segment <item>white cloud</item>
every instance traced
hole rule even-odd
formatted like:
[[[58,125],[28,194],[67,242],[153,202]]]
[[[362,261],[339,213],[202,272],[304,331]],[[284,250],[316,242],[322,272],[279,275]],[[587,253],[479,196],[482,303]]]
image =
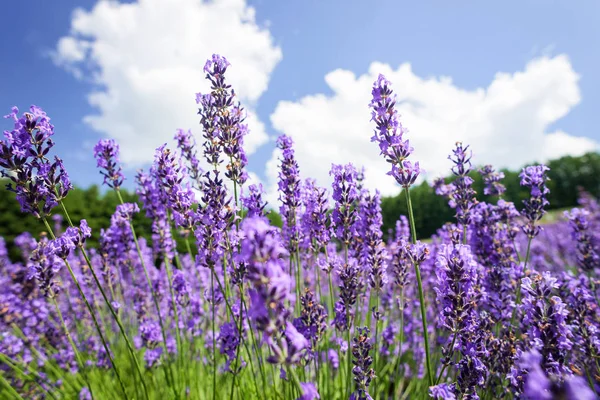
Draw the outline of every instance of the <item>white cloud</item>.
[[[191,128],[200,140],[195,92],[207,92],[208,86],[202,69],[207,58],[216,52],[226,56],[232,65],[228,71],[228,78],[248,112],[248,122],[251,132],[246,138],[246,151],[251,153],[268,139],[265,129],[254,111],[257,101],[267,88],[271,72],[282,57],[281,51],[274,43],[269,31],[257,25],[254,9],[247,6],[245,0],[204,1],[200,0],[140,0],[136,3],[124,4],[113,1],[99,1],[91,11],[76,9],[72,17],[70,34],[58,41],[53,59],[56,63],[79,77],[84,76],[92,80],[97,88],[88,95],[88,101],[99,113],[84,117],[85,122],[102,135],[117,139],[121,145],[123,161],[130,167],[151,161],[155,147],[171,140],[177,128]]]
[[[492,164],[497,167],[517,168],[528,162],[545,160],[567,154],[578,155],[598,148],[598,144],[591,139],[573,136],[562,131],[549,132],[550,125],[564,116],[580,101],[578,78],[566,56],[560,55],[553,58],[541,57],[530,61],[523,71],[512,73],[498,73],[487,87],[470,90],[457,87],[449,77],[423,78],[412,73],[410,64],[402,64],[396,70],[388,65],[376,62],[372,63],[367,73],[358,77],[350,71],[338,69],[327,74],[324,79],[332,91],[332,95],[316,94],[306,96],[296,101],[281,101],[271,116],[272,127],[293,137],[302,175],[314,177],[323,185],[328,185],[330,181],[328,174],[331,163],[352,163],[366,168],[367,185],[381,190],[384,195],[397,193],[398,188],[393,179],[385,174],[390,168],[381,158],[377,144],[370,141],[374,127],[368,106],[372,85],[380,72],[387,76],[398,96],[398,107],[403,125],[409,129],[407,136],[415,150],[411,159],[420,162],[427,178],[448,174],[451,164],[447,157],[457,140],[471,145],[474,154],[473,161],[475,165]],[[267,165],[271,191],[275,189],[277,154],[276,150]]]

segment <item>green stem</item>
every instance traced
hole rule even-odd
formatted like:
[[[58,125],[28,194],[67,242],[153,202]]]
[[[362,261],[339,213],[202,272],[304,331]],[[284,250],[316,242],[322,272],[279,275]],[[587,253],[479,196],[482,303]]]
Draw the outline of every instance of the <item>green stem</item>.
[[[0,381],[2,384],[2,386],[6,387],[7,391],[13,398],[18,399],[23,399],[23,398],[12,386],[9,382],[5,379],[3,374],[0,374]]]
[[[101,330],[95,314],[93,310],[74,273],[68,261],[64,258],[64,262],[74,283],[88,310],[92,318],[96,331],[97,331],[115,374],[119,382],[121,388],[126,399],[129,399],[119,372],[104,336]],[[56,237],[46,218],[44,216],[42,219],[52,239],[56,239]]]
[[[0,360],[24,378],[34,383],[45,393],[49,395],[54,399],[57,399],[53,392],[48,390],[41,385],[36,379],[32,378],[29,374],[30,374],[34,376],[41,381],[45,381],[46,384],[51,387],[52,383],[47,379],[41,376],[38,372],[34,370],[26,364],[24,366],[28,373],[28,374],[19,367],[17,362],[4,354],[0,352]],[[62,394],[64,398],[64,393],[62,393]]]
[[[212,329],[212,348],[213,368],[213,372],[212,376],[213,380],[213,394],[212,398],[215,400],[216,398],[216,390],[217,392],[216,379],[217,365],[215,352],[216,350],[216,345],[215,322],[215,306],[214,283],[214,271],[211,267],[212,274],[211,272],[211,279],[210,283],[211,293],[212,318],[211,319],[212,325],[211,323]]]
[[[417,280],[421,314],[423,329],[423,335],[426,357],[426,364],[430,386],[433,386],[433,380],[434,378],[432,370],[427,326],[425,302],[421,276],[419,265],[418,263],[413,263]],[[411,239],[413,244],[416,244],[416,231],[413,211],[409,188],[407,186],[405,190],[407,202],[409,217],[411,232]]]
[[[290,366],[287,366],[287,370],[291,377],[292,377],[292,381],[294,384],[294,385],[300,396],[302,396],[302,390],[299,379],[298,378],[296,374],[294,369]]]
[[[55,308],[60,321],[62,327],[73,351],[78,364],[82,372],[83,377],[88,387],[90,394],[93,400],[94,397],[92,389],[86,367],[82,357],[75,344],[68,328],[65,321],[57,301],[55,297],[50,297],[51,301]]]
[[[167,337],[165,325],[161,315],[159,302],[151,281],[138,240],[132,221],[130,219],[129,224],[136,249],[148,286],[150,293],[151,293],[161,329],[162,336],[163,340],[162,345],[165,356],[167,357],[168,353],[167,344]],[[167,363],[166,379],[168,385],[172,388],[174,396],[176,396],[176,390],[174,384],[174,375],[171,367],[171,363]],[[119,200],[120,204],[125,204],[120,192],[117,188],[115,191]]]
[[[132,345],[118,315],[115,311],[102,286],[102,285],[97,276],[90,260],[83,246],[80,246],[80,250],[88,266],[96,285],[98,288],[112,316],[119,328],[121,335],[125,341],[129,353],[135,365],[136,371],[140,378],[146,400],[149,400],[149,394],[141,368]],[[67,217],[69,215],[63,201],[60,202],[60,203],[65,214]],[[72,221],[68,217],[69,224],[73,227]]]

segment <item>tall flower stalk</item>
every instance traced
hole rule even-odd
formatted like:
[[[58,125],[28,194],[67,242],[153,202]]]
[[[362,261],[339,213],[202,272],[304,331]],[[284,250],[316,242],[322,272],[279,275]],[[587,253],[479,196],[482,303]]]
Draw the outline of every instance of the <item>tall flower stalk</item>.
[[[403,187],[405,192],[409,217],[412,243],[416,244],[417,236],[413,209],[410,194],[410,187],[416,180],[420,172],[419,162],[413,163],[407,159],[413,151],[408,139],[404,139],[404,135],[407,131],[400,122],[396,108],[396,96],[391,88],[390,83],[381,73],[373,85],[372,94],[372,100],[370,104],[372,119],[376,125],[373,136],[370,140],[378,142],[381,154],[387,162],[391,164],[391,169],[388,173]],[[426,314],[426,307],[420,268],[418,263],[414,263],[415,274],[417,279],[421,314],[423,329],[423,339],[425,347],[427,372],[430,386],[433,386],[434,378],[431,362]]]

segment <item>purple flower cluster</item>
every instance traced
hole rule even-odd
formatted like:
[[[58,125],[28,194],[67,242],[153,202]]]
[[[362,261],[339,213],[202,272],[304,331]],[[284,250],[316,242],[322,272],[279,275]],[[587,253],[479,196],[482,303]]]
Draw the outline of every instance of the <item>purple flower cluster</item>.
[[[483,193],[489,196],[500,196],[504,193],[506,189],[504,185],[499,182],[505,177],[504,172],[496,172],[491,165],[486,165],[478,170],[483,179],[485,185]]]
[[[277,140],[277,147],[282,151],[282,155],[279,174],[278,185],[280,194],[279,199],[281,203],[280,212],[283,222],[283,234],[287,244],[288,251],[292,252],[295,251],[300,241],[300,232],[298,228],[298,209],[301,204],[301,184],[298,164],[295,158],[292,139],[285,135],[280,135]]]
[[[471,224],[471,216],[473,207],[478,203],[475,197],[476,193],[472,187],[474,180],[467,175],[472,171],[471,160],[472,155],[468,145],[464,147],[461,142],[457,142],[456,147],[453,151],[453,155],[447,157],[455,164],[452,168],[453,174],[457,177],[453,183],[453,187],[452,198],[456,206],[456,216],[458,224],[465,226]]]
[[[565,215],[570,221],[573,231],[573,236],[577,243],[577,248],[578,252],[577,259],[579,265],[582,270],[587,273],[595,271],[600,267],[600,256],[596,247],[592,236],[589,231],[589,224],[588,220],[589,214],[585,209],[579,209],[575,208],[571,212],[565,211]]]
[[[372,99],[370,104],[372,119],[377,124],[371,141],[376,141],[379,143],[380,153],[392,166],[391,171],[387,174],[394,177],[399,184],[406,188],[410,187],[416,180],[420,173],[419,162],[413,163],[407,160],[413,150],[408,141],[404,139],[404,135],[407,131],[399,121],[396,109],[396,96],[390,86],[390,83],[381,73],[373,86],[372,93]]]
[[[541,229],[537,224],[546,212],[545,208],[549,203],[546,197],[550,190],[546,186],[548,166],[542,165],[536,166],[530,166],[523,168],[519,176],[521,186],[529,188],[531,194],[530,198],[523,201],[524,207],[521,213],[525,217],[527,222],[522,228],[523,232],[530,238],[537,236]]]
[[[98,142],[94,148],[94,156],[97,161],[97,167],[100,168],[100,172],[104,177],[104,184],[114,189],[119,189],[123,183],[124,179],[125,179],[118,159],[119,147],[114,140],[103,139]]]
[[[61,201],[65,198],[72,187],[69,177],[60,158],[55,157],[53,162],[47,157],[54,144],[51,138],[54,134],[54,126],[50,123],[50,119],[42,109],[36,106],[32,105],[29,112],[25,112],[20,118],[18,115],[19,111],[17,107],[12,107],[12,112],[4,117],[14,121],[14,128],[10,131],[4,131],[5,139],[0,141],[0,164],[2,176],[7,178],[12,182],[7,185],[7,189],[14,192],[23,212],[30,213],[39,218],[44,217]]]

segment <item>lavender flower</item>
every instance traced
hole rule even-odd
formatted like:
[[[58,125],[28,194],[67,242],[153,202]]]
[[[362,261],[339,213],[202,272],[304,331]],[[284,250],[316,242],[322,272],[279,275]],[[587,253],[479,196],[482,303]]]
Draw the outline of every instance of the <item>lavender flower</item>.
[[[300,385],[302,389],[302,395],[296,400],[317,400],[321,398],[314,384],[313,383],[309,383],[301,382]]]
[[[600,258],[592,237],[589,231],[589,224],[588,222],[589,212],[584,209],[580,209],[574,208],[571,212],[565,211],[564,214],[569,220],[573,230],[573,236],[577,243],[577,248],[578,252],[577,259],[579,265],[584,272],[591,273],[600,267]]]
[[[4,132],[5,139],[0,141],[0,164],[2,176],[6,177],[12,182],[7,185],[7,189],[14,192],[23,212],[30,213],[39,218],[45,217],[58,203],[64,199],[72,187],[69,177],[65,170],[61,158],[55,157],[52,163],[47,156],[54,144],[51,137],[54,133],[54,128],[45,112],[37,106],[30,106],[30,112],[18,117],[18,108],[13,107],[12,113],[4,117],[14,120],[14,130]]]
[[[468,150],[469,146],[463,147],[462,142],[457,142],[456,147],[453,151],[453,155],[448,157],[454,164],[452,171],[457,178],[453,183],[453,189],[452,198],[456,206],[456,213],[457,223],[466,227],[471,223],[471,217],[472,209],[477,203],[475,196],[476,192],[472,189],[473,179],[468,176],[471,169],[471,161],[472,154]]]
[[[378,191],[373,195],[366,196],[364,200],[366,204],[362,217],[364,219],[366,228],[364,235],[365,250],[364,259],[365,264],[369,266],[369,281],[371,288],[377,291],[381,291],[383,286],[387,283],[386,263],[387,259],[387,253],[383,242],[381,229],[382,221],[380,201],[380,195]]]
[[[44,236],[38,243],[36,248],[31,255],[31,264],[29,268],[28,280],[35,278],[38,282],[40,289],[44,295],[50,298],[54,298],[60,289],[58,285],[57,274],[61,267],[61,263],[54,251],[53,245]]]
[[[190,187],[185,187],[182,185],[183,175],[178,162],[169,149],[167,149],[166,144],[157,148],[155,156],[155,172],[157,180],[161,183],[161,187],[166,196],[167,206],[172,211],[174,221],[177,226],[187,230],[191,229],[194,224],[194,213],[192,209],[192,205],[195,201],[194,195]]]
[[[97,167],[101,169],[100,173],[104,176],[104,184],[114,189],[118,190],[125,179],[118,159],[119,147],[113,139],[103,139],[98,142],[94,148],[94,156],[97,161]]]
[[[536,223],[540,220],[545,213],[545,208],[549,203],[545,196],[550,192],[546,185],[547,178],[546,173],[550,169],[544,165],[530,166],[523,168],[519,176],[521,178],[520,185],[530,188],[531,195],[529,199],[523,201],[525,206],[521,213],[526,218],[527,222],[522,228],[523,232],[530,238],[537,236],[541,229]]]
[[[542,356],[537,350],[533,350],[521,354],[520,358],[517,364],[518,370],[514,369],[510,377],[513,385],[518,385],[523,387],[523,391],[526,399],[533,400],[550,400],[555,399],[578,400],[589,400],[596,399],[596,396],[581,377],[574,376],[570,376],[563,380],[558,379],[556,376],[550,375],[541,367],[542,360]]]
[[[529,345],[540,352],[542,356],[542,368],[552,375],[561,376],[565,374],[570,374],[565,364],[568,351],[572,348],[572,334],[566,323],[567,311],[565,306],[560,297],[551,295],[558,287],[557,279],[546,272],[542,275],[535,273],[521,281],[524,294],[523,301],[524,319],[523,323],[527,330]]]
[[[350,329],[349,322],[351,323],[354,306],[357,300],[362,284],[359,279],[358,267],[354,258],[352,258],[349,263],[343,264],[338,272],[339,274],[339,294],[340,300],[335,305],[335,322],[336,326],[340,331],[344,331]]]
[[[369,336],[369,329],[366,327],[362,328],[358,328],[358,335],[353,339],[352,346],[352,362],[354,366],[352,370],[356,387],[356,391],[349,397],[353,400],[371,400],[372,398],[368,392],[368,388],[371,382],[375,377],[375,372],[371,367],[373,360],[369,354],[372,349],[372,345]]]
[[[243,206],[247,209],[247,217],[265,217],[268,212],[266,208],[267,203],[263,201],[263,196],[264,192],[262,184],[257,185],[252,185],[248,186],[249,195],[242,195],[242,198],[241,198]]]
[[[504,177],[504,172],[496,172],[491,165],[486,165],[477,171],[481,174],[485,185],[484,190],[484,195],[495,196],[501,196],[505,192],[506,188],[500,182]]]
[[[346,165],[333,165],[329,174],[334,176],[333,187],[333,199],[335,203],[331,218],[335,236],[346,246],[348,246],[353,236],[353,230],[357,215],[354,205],[358,197],[358,192],[356,188],[356,183],[357,171],[351,163]]]
[[[156,322],[148,319],[140,324],[139,333],[142,344],[146,349],[144,356],[147,366],[150,368],[156,365],[159,361],[163,349],[160,345],[162,342],[161,328]]]
[[[314,252],[318,252],[329,243],[331,234],[328,224],[328,219],[327,215],[328,207],[328,199],[326,189],[316,186],[316,182],[311,179],[306,179],[304,187],[304,195],[303,199],[305,210],[302,216],[303,235],[304,241],[303,247],[309,249]]]
[[[210,139],[215,139],[219,141],[217,148],[209,149],[215,145],[209,144],[205,149],[205,153],[212,164],[218,164],[218,155],[209,153],[221,149],[225,156],[229,158],[229,162],[226,167],[226,176],[238,185],[242,185],[247,179],[247,175],[244,169],[247,161],[243,146],[243,138],[248,132],[247,125],[243,124],[245,117],[243,109],[239,104],[234,104],[235,92],[225,80],[225,73],[230,64],[225,57],[213,53],[212,59],[207,60],[204,69],[207,78],[211,84],[210,98],[197,95],[197,101],[203,104],[204,109],[202,122],[205,127]]]
[[[445,383],[444,384],[440,384],[429,388],[429,394],[433,399],[438,400],[456,400],[455,389],[454,385]]]
[[[283,235],[290,253],[295,251],[300,241],[300,233],[298,227],[298,209],[301,204],[301,194],[299,172],[298,164],[295,158],[292,139],[285,135],[280,135],[277,140],[277,147],[282,150],[282,155],[280,167],[278,185],[280,194],[279,199],[281,202],[280,211],[283,221]]]
[[[316,345],[323,335],[327,326],[327,313],[324,307],[318,303],[313,294],[307,287],[304,294],[300,299],[302,307],[301,317],[293,321],[298,331],[310,342],[312,351],[316,350]]]
[[[253,217],[244,220],[241,227],[247,239],[242,242],[240,257],[247,265],[248,270],[247,275],[253,288],[250,292],[251,304],[249,316],[253,319],[259,330],[268,336],[272,336],[284,327],[289,311],[285,305],[285,301],[290,299],[290,277],[284,272],[282,256],[288,253],[281,244],[277,233],[263,218]]]
[[[242,361],[241,365],[238,366],[238,370],[235,371],[231,369],[232,362],[236,361],[238,349],[241,343],[240,336],[235,322],[230,322],[222,325],[219,333],[218,340],[220,344],[220,352],[226,356],[227,360],[225,366],[225,370],[233,373],[237,373],[245,363]]]
[[[177,145],[180,151],[181,157],[188,162],[188,172],[190,179],[198,184],[203,173],[203,171],[201,167],[195,151],[196,143],[192,134],[191,130],[186,131],[182,129],[178,129],[174,137],[177,142]]]
[[[397,112],[395,108],[396,102],[396,96],[390,87],[390,83],[381,73],[373,85],[372,94],[372,99],[370,104],[372,119],[377,124],[371,141],[378,141],[380,149],[380,154],[384,156],[387,162],[392,164],[391,171],[387,174],[394,177],[399,184],[406,188],[412,185],[415,181],[420,173],[419,163],[412,164],[408,159],[413,150],[408,140],[403,140],[403,135],[407,132],[399,121]]]

